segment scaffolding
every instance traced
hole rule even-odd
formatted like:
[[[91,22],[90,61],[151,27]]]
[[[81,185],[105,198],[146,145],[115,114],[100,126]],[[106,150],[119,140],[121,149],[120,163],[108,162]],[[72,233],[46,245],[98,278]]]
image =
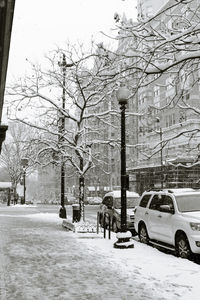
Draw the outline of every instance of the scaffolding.
[[[200,189],[200,164],[198,164],[191,166],[181,164],[173,165],[164,165],[161,172],[161,166],[147,167],[139,168],[130,170],[129,173],[135,175],[135,181],[131,184],[135,186],[135,190],[140,194],[141,194],[146,190],[153,188],[161,188],[163,183],[163,188],[189,188]]]

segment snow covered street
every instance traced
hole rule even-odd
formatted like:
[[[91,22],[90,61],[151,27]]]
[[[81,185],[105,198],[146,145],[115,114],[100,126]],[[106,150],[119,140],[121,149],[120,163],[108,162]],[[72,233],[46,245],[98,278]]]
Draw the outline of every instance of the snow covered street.
[[[116,239],[113,232],[111,240],[103,238],[102,232],[98,235],[93,233],[83,234],[66,231],[62,226],[62,222],[57,213],[41,212],[35,207],[29,207],[0,207],[0,299],[5,300],[29,300],[36,299],[40,300],[57,299],[75,300],[81,299],[85,300],[130,299],[136,300],[149,299],[166,299],[173,300],[177,299],[194,300],[199,299],[199,264],[178,258],[172,255],[164,253],[152,247],[144,245],[135,240],[133,249],[116,249],[112,247]]]

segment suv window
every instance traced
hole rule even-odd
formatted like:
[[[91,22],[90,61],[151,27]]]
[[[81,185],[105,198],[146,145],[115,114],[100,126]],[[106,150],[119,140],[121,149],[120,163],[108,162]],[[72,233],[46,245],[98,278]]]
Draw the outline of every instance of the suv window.
[[[102,202],[102,204],[106,205],[107,201],[107,197],[105,197]]]
[[[127,208],[133,208],[139,204],[139,198],[126,197],[128,198],[126,198],[127,204],[126,202]],[[121,198],[114,198],[113,205],[116,209],[120,209],[121,207]]]
[[[162,195],[158,194],[160,195],[154,195],[150,204],[149,208],[154,210],[158,210],[160,209],[160,205],[169,205],[171,208],[172,209],[174,208],[173,201],[171,197],[167,195]]]
[[[102,203],[108,207],[109,208],[111,208],[113,205],[113,198],[110,196],[108,196],[104,198]]]
[[[200,195],[198,194],[191,195],[191,194],[189,195],[178,195],[176,196],[176,200],[178,207],[179,211],[182,212],[187,212],[200,211],[200,200],[199,202]]]
[[[162,205],[163,203],[162,196],[160,195],[154,195],[150,204],[149,209],[158,210],[159,210],[161,204]]]
[[[163,195],[162,198],[162,204],[165,205],[169,205],[172,210],[174,207],[173,201],[171,197],[167,195]]]
[[[146,207],[149,200],[151,196],[151,194],[147,194],[149,195],[144,195],[141,200],[139,206],[142,207]]]

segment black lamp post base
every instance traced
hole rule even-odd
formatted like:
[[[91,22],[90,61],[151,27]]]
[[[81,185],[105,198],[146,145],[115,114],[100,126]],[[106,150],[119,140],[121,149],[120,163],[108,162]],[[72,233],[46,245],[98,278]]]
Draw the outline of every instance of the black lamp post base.
[[[64,206],[61,206],[61,207],[59,211],[59,217],[65,219],[66,219],[66,210]]]
[[[114,244],[114,248],[122,249],[133,248],[134,248],[134,244],[132,240],[131,239],[132,235],[131,232],[127,231],[128,232],[118,232],[116,235],[117,239],[118,239]]]

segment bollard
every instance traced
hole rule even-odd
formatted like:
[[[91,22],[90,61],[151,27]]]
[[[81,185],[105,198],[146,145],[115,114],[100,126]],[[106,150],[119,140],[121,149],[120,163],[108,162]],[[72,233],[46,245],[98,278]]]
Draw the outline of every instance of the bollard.
[[[99,234],[99,212],[97,212],[97,234]]]
[[[109,239],[111,239],[111,216],[109,214],[109,230],[108,228],[109,232]]]
[[[105,217],[105,213],[103,216],[103,226],[104,234],[104,238],[106,238],[106,228]]]

